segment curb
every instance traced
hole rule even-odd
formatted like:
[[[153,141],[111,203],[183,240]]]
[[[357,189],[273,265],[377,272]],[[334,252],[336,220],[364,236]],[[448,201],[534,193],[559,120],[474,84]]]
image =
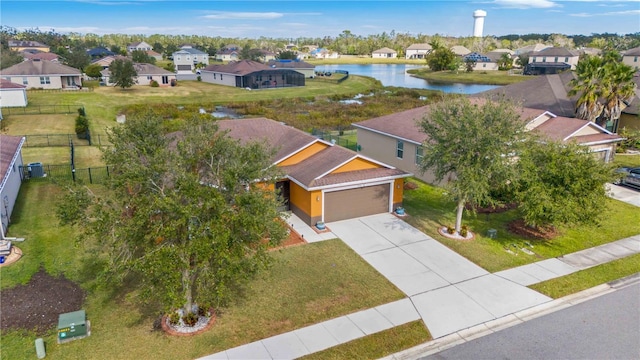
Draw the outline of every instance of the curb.
[[[379,360],[402,360],[417,359],[437,353],[455,346],[511,327],[522,323],[586,301],[634,284],[640,281],[640,272],[621,279],[587,289],[580,292],[557,299],[492,320],[456,332],[430,341],[400,352],[382,358]]]

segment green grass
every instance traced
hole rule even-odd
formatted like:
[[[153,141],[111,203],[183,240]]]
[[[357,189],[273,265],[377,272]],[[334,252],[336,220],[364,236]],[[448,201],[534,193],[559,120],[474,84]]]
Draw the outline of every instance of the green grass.
[[[620,259],[571,274],[529,286],[532,289],[556,299],[602,284],[628,276],[640,272],[640,254],[636,254],[625,258]]]
[[[460,71],[456,72],[446,71],[436,72],[426,69],[411,69],[406,71],[414,76],[434,82],[445,83],[468,83],[477,84],[500,85],[507,85],[517,83],[533,78],[522,75],[511,75],[506,71],[478,71],[468,72]]]
[[[520,248],[526,247],[527,240],[511,233],[507,229],[507,223],[518,217],[517,211],[513,210],[498,214],[485,215],[481,214],[474,215],[466,212],[463,216],[463,224],[467,224],[476,237],[474,241],[462,242],[442,237],[436,230],[441,226],[455,224],[455,204],[447,198],[443,189],[415,181],[419,185],[418,189],[405,191],[404,206],[408,214],[407,221],[463,256],[490,272],[494,272],[574,252],[631,236],[640,234],[640,223],[638,219],[638,208],[628,204],[612,199],[607,200],[607,210],[602,216],[601,226],[582,226],[570,228],[560,227],[560,236],[548,241],[528,241],[535,246],[531,250],[537,255],[528,255],[520,251],[514,256],[503,249],[515,244]],[[487,229],[498,229],[498,235],[496,239],[486,237]]]
[[[357,311],[401,299],[405,296],[341,241],[334,240],[294,247],[274,252],[275,265],[249,284],[243,297],[224,310],[212,330],[198,336],[182,338],[170,337],[152,329],[156,308],[141,308],[132,301],[132,294],[123,291],[115,292],[95,286],[96,266],[90,251],[91,247],[76,246],[73,234],[68,228],[59,226],[53,211],[55,199],[62,192],[57,186],[46,183],[23,183],[9,235],[27,238],[20,246],[25,256],[15,264],[0,269],[0,288],[5,289],[26,282],[42,265],[49,274],[63,274],[89,291],[84,308],[92,325],[92,337],[62,345],[56,345],[54,328],[44,335],[49,359],[133,359],[192,359]],[[2,334],[2,358],[19,359],[34,357],[33,340],[41,335],[26,332],[8,331]]]
[[[301,359],[308,360],[326,360],[333,359],[337,360],[348,359],[377,359],[415,346],[433,339],[421,320],[412,322],[374,334],[319,352],[302,357]]]
[[[8,135],[26,135],[49,134],[75,134],[75,119],[78,114],[47,114],[15,115],[8,115],[2,122],[2,133]]]
[[[621,167],[640,167],[640,155],[636,154],[633,155],[629,154],[616,154],[613,162],[616,166]]]

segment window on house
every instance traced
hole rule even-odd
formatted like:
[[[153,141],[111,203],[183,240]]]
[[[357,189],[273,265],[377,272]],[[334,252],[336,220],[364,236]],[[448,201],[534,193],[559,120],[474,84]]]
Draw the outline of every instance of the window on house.
[[[220,76],[220,80],[223,80],[223,76],[222,73]]]
[[[397,140],[397,145],[396,154],[397,158],[403,159],[404,145],[403,141],[399,140]]]
[[[535,64],[536,60],[536,57],[533,57],[532,59],[532,63],[533,61]]]
[[[45,84],[50,84],[50,77],[46,76],[44,77],[40,77],[40,84],[44,85]]]
[[[638,57],[636,56],[635,56],[633,61],[636,62],[638,61]]]
[[[162,84],[167,84],[169,83],[168,76],[162,76]]]
[[[422,161],[424,155],[423,152],[424,151],[422,146],[417,146],[416,149],[416,157],[415,155],[416,164],[420,164]]]
[[[214,81],[216,78],[216,73],[214,73],[213,75]]]
[[[486,64],[487,63],[483,64],[483,68],[486,68]]]
[[[542,62],[546,62],[546,57],[543,57],[542,60]]]
[[[181,58],[180,56],[177,56],[177,59],[178,61],[182,59]]]
[[[151,76],[147,76],[147,80],[153,80],[153,77]]]
[[[564,62],[568,62],[567,63],[569,62],[569,58],[567,57],[566,56]]]
[[[22,84],[24,85],[28,85],[28,79],[27,77],[23,77],[22,80]]]
[[[555,57],[554,62],[558,62],[558,57]]]

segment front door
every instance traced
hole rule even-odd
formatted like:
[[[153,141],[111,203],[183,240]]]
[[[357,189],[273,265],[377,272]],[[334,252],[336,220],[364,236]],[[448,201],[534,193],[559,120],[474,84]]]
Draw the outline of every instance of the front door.
[[[275,184],[275,188],[281,203],[279,210],[282,211],[290,211],[290,184],[288,180],[283,180],[285,181],[280,181]]]

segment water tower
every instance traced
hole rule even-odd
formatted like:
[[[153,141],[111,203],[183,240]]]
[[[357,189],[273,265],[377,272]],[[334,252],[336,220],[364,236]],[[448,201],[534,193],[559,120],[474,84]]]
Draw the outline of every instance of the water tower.
[[[476,37],[482,37],[483,35],[484,18],[485,18],[487,14],[485,11],[481,10],[477,10],[473,12],[474,22],[473,36]]]

